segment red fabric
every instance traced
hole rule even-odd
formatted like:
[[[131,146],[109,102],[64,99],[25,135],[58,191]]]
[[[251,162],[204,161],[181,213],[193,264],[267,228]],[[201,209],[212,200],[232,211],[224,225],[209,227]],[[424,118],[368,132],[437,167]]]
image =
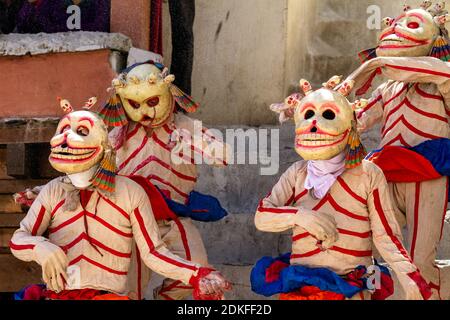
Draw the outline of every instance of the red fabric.
[[[386,177],[389,182],[411,182],[424,181],[436,179],[442,176],[437,172],[429,161],[419,154],[415,152],[399,146],[386,146],[370,160],[382,169]]]
[[[381,284],[380,288],[375,290],[375,291],[372,295],[372,300],[385,300],[389,297],[394,293],[394,283],[392,277],[382,272],[381,275]]]
[[[416,272],[409,273],[408,275],[417,285],[421,293],[424,300],[428,300],[431,297],[432,293],[430,286],[429,286],[425,280],[421,275],[419,271],[414,271]]]
[[[289,266],[290,265],[281,261],[275,261],[270,267],[266,269],[266,281],[267,283],[271,283],[276,281],[279,279],[281,271]]]
[[[162,38],[162,0],[151,0],[151,10],[150,33],[150,51],[162,55],[163,51]]]
[[[23,300],[32,301],[39,300],[43,300],[44,298],[44,290],[42,286],[36,285],[31,285],[24,291]]]
[[[193,292],[193,296],[194,300],[220,300],[222,299],[222,295],[208,295],[201,293],[199,284],[201,280],[212,272],[216,271],[215,270],[210,268],[203,268],[203,267],[198,270],[197,276],[192,276],[189,282],[189,284],[193,286],[194,290]]]
[[[171,211],[164,199],[158,190],[150,181],[145,178],[141,176],[131,176],[130,178],[141,186],[145,191],[151,203],[152,208],[157,209],[153,212],[156,220],[177,220],[177,217],[175,213]]]
[[[65,290],[59,293],[51,291],[44,291],[44,295],[47,299],[54,300],[131,300],[127,297],[92,289],[82,289],[80,290]]]
[[[280,300],[345,300],[345,296],[341,294],[336,293],[329,291],[324,291],[314,286],[305,286],[297,291],[289,293],[280,294]]]
[[[31,199],[27,198],[26,193],[27,192],[18,192],[17,195],[16,199],[15,197],[15,202],[19,204],[29,208],[33,203],[35,199]]]

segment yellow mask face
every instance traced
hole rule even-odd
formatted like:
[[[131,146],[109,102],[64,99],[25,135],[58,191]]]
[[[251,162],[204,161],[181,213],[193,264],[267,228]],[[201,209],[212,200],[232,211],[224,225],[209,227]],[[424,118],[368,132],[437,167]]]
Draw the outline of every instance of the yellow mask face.
[[[87,111],[78,111],[67,114],[59,123],[55,135],[50,141],[51,149],[51,153],[49,158],[50,164],[58,171],[67,174],[73,174],[83,172],[90,169],[101,161],[108,142],[108,133],[107,128],[102,119],[94,113]]]
[[[382,32],[379,38],[379,45],[376,52],[377,56],[404,57],[416,57],[429,55],[436,39],[440,34],[440,30],[433,17],[430,13],[423,9],[414,9],[406,12],[398,17],[394,20],[388,22],[389,26]]]
[[[305,160],[327,160],[332,158],[343,152],[347,144],[352,126],[352,120],[354,119],[353,110],[347,99],[339,92],[323,88],[310,93],[300,101],[295,110],[294,118],[296,126],[296,135],[295,148],[297,153]]]
[[[162,78],[161,70],[151,64],[143,64],[134,68],[124,77],[123,81],[124,85],[115,85],[117,94],[119,95],[128,118],[135,122],[141,123],[144,127],[157,128],[163,126],[170,118],[174,111],[174,100],[169,87],[172,79],[168,80]]]

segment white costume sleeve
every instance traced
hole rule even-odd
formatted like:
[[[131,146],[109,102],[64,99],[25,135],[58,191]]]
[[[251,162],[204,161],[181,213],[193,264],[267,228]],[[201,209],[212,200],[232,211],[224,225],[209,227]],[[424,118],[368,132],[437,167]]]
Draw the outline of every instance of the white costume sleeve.
[[[450,103],[450,63],[438,59],[433,57],[416,57],[412,58],[404,57],[380,57],[370,60],[365,63],[347,78],[352,79],[356,81],[355,88],[361,87],[379,67],[384,75],[391,80],[409,83],[432,83],[436,84],[445,101],[446,106]]]
[[[416,285],[423,296],[427,287],[426,283],[417,268],[413,263],[408,253],[401,242],[401,229],[395,217],[390,198],[387,182],[382,172],[378,167],[373,166],[378,172],[372,176],[371,187],[372,191],[368,199],[368,205],[373,241],[374,244],[385,261],[389,264],[396,274],[401,284],[406,289],[412,285]]]
[[[19,259],[27,262],[36,260],[35,258],[34,249],[37,244],[48,241],[48,239],[42,236],[45,232],[50,224],[51,216],[50,206],[48,203],[51,186],[51,184],[47,184],[34,201],[25,218],[20,222],[20,228],[16,230],[10,242],[10,249],[14,256]]]
[[[297,223],[300,212],[299,208],[292,207],[297,165],[295,164],[282,175],[277,183],[273,188],[270,194],[260,201],[255,217],[255,224],[258,230],[268,232],[282,232],[295,227]]]
[[[142,260],[149,268],[162,275],[168,278],[179,280],[186,284],[188,284],[192,276],[196,276],[200,266],[191,262],[185,260],[173,254],[169,251],[160,237],[158,226],[153,214],[151,204],[143,190],[136,195],[139,205],[134,210],[131,215],[131,221],[134,237],[140,251]]]

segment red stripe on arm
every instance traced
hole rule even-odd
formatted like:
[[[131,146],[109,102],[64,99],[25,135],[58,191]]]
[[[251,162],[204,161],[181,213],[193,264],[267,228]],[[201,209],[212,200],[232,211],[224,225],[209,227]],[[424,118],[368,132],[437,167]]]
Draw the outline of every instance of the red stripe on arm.
[[[38,215],[36,220],[33,226],[32,233],[31,231],[32,236],[36,236],[41,225],[46,211],[45,207],[41,205],[41,208]]]
[[[369,104],[358,113],[357,118],[360,119],[363,115],[366,112],[372,108],[377,103],[382,100],[382,96],[381,94],[376,98],[372,100]]]
[[[384,66],[389,67],[395,69],[413,72],[416,73],[422,73],[450,78],[450,74],[448,73],[441,72],[437,71],[424,69],[420,68],[409,67],[403,66],[399,66],[387,64]]]
[[[65,199],[64,199],[58,203],[53,210],[52,209],[51,215],[52,219],[54,217],[56,213],[61,207],[65,202]]]
[[[403,246],[400,240],[394,234],[391,227],[388,222],[382,207],[378,189],[377,189],[373,192],[374,202],[375,208],[377,213],[386,232],[391,240],[395,245],[404,258],[405,258],[411,263],[413,262],[412,261],[407,252]]]
[[[12,250],[20,251],[23,250],[33,250],[35,246],[35,245],[30,244],[26,245],[20,245],[14,244],[11,240],[9,244],[9,245]]]
[[[398,238],[394,234],[388,222],[382,207],[378,189],[376,189],[373,194],[374,198],[374,202],[376,210],[386,232],[399,251],[403,256],[405,258],[412,264],[413,263],[407,252]],[[428,285],[421,275],[417,269],[416,271],[409,273],[408,275],[416,284],[425,300],[429,299],[431,295],[431,291]]]
[[[147,229],[146,229],[144,221],[138,208],[137,207],[134,211],[135,216],[140,228],[142,234],[148,246],[150,254],[151,254],[160,259],[168,263],[176,266],[182,268],[188,269],[193,271],[197,271],[198,269],[197,267],[185,264],[168,257],[163,255],[155,250],[155,248],[150,236],[148,233]]]

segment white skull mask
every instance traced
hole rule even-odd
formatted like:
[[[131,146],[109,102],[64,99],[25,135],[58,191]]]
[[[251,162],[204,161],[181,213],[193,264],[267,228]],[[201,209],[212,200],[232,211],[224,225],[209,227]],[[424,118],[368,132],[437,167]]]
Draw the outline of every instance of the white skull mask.
[[[121,100],[128,118],[135,122],[138,122],[147,127],[156,128],[163,126],[174,112],[175,103],[169,87],[174,78],[173,76],[164,77],[161,70],[152,64],[143,64],[134,68],[125,75],[125,79],[121,83],[118,79],[113,83]]]
[[[433,15],[424,9],[415,9],[407,11],[395,19],[391,19],[385,18],[387,27],[381,34],[379,38],[379,45],[377,49],[377,56],[404,57],[416,57],[429,55],[436,39],[440,34],[439,26],[435,22]]]
[[[296,135],[295,148],[297,153],[305,160],[329,160],[345,150],[354,119],[354,115],[352,107],[347,99],[339,92],[329,89],[323,88],[308,94],[299,102],[296,108],[294,118],[296,126]]]
[[[107,128],[102,119],[94,113],[87,111],[75,111],[62,118],[58,125],[55,135],[50,141],[51,149],[51,153],[49,158],[50,164],[58,171],[67,174],[73,174],[83,172],[92,168],[102,160],[105,150],[108,146],[108,133]]]

